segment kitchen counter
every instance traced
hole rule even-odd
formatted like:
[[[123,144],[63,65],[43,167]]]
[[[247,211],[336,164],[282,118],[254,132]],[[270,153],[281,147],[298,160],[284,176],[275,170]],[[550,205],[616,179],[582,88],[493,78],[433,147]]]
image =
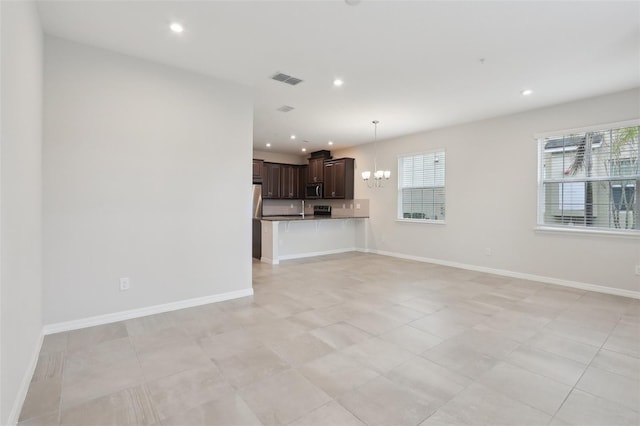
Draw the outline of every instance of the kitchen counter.
[[[300,220],[309,221],[320,220],[343,219],[365,219],[370,216],[338,216],[334,215],[328,216],[323,216],[305,215],[304,218],[300,215],[281,215],[279,216],[263,216],[262,219],[264,221],[302,221]]]
[[[366,248],[366,229],[368,222],[368,216],[346,216],[340,215],[322,216],[305,215],[304,219],[301,215],[282,215],[278,216],[262,216],[262,252],[261,261],[272,264],[277,264],[282,260],[301,258],[360,250]]]

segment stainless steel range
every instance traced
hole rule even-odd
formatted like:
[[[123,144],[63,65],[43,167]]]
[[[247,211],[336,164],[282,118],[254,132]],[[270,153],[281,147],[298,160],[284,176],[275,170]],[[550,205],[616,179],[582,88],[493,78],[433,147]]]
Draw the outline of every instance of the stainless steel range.
[[[331,206],[329,205],[315,205],[313,209],[314,211],[314,216],[331,216]]]

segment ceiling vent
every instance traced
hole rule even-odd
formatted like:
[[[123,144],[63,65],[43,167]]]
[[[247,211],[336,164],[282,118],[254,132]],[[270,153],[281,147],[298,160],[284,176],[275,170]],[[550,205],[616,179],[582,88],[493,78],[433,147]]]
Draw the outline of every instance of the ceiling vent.
[[[289,112],[296,108],[286,105],[280,106],[282,107],[277,108],[278,111],[285,112]]]
[[[303,80],[288,75],[283,73],[278,72],[271,77],[274,80],[282,82],[291,85],[296,85],[302,82]]]

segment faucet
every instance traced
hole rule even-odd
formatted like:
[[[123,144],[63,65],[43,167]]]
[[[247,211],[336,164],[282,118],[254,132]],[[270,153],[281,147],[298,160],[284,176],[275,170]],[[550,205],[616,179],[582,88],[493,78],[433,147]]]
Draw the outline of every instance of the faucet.
[[[305,202],[306,201],[302,200],[301,199],[302,205],[301,216],[303,220],[305,216]]]

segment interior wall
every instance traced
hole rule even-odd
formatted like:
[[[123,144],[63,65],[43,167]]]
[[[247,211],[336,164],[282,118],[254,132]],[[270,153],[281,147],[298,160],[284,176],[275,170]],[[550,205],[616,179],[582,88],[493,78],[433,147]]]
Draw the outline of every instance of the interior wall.
[[[640,291],[640,276],[635,275],[635,265],[640,264],[640,243],[638,238],[577,234],[536,232],[537,208],[537,145],[533,134],[636,119],[640,110],[640,88],[508,116],[475,122],[378,142],[378,166],[392,171],[392,179],[381,189],[368,189],[361,179],[356,179],[355,197],[370,199],[370,216],[368,234],[368,246],[371,250],[506,271],[609,287],[629,291]],[[397,155],[433,150],[438,148],[446,149],[446,224],[409,223],[396,221],[397,190]],[[373,145],[369,144],[337,152],[336,157],[356,157],[356,176],[373,165]],[[381,117],[378,134],[384,139],[384,122]],[[487,248],[492,250],[490,257],[484,253]]]
[[[1,143],[0,212],[1,221],[0,228],[0,359],[0,425],[15,424],[35,366],[42,336],[42,213],[41,205],[42,187],[41,165],[42,135],[42,32],[34,2],[8,2],[4,1],[0,3],[1,53],[0,87],[1,99],[0,139]]]
[[[45,37],[44,142],[44,322],[49,324],[251,289],[251,186],[249,182],[252,152],[252,98],[249,88],[119,54],[51,37]],[[130,291],[119,291],[120,277],[130,278]]]
[[[266,151],[253,150],[253,158],[257,159],[261,159],[265,161],[270,162],[289,164],[300,164],[304,165],[308,164],[308,157],[289,154],[285,154]]]

